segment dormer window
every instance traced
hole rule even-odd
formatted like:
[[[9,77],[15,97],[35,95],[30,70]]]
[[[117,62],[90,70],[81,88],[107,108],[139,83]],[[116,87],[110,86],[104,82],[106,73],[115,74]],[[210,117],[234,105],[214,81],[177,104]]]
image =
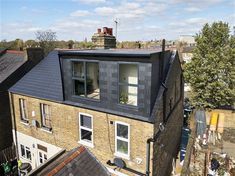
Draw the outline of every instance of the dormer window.
[[[85,62],[75,61],[77,62],[73,62],[73,75],[72,77],[74,89],[73,90],[73,94],[76,96],[86,97],[87,98],[100,99],[99,79],[99,63],[97,62]]]

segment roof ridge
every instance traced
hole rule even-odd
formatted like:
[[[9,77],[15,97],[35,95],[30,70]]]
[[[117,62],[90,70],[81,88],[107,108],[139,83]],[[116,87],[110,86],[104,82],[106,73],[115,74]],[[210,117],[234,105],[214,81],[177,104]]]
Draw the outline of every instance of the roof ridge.
[[[65,161],[64,161],[60,164],[58,165],[46,175],[49,176],[53,176],[57,173],[66,165],[79,155],[87,149],[83,146],[82,146],[77,149],[79,150],[75,150],[75,151],[71,153],[71,155],[66,158]]]
[[[6,53],[17,54],[24,54],[24,51],[12,50],[6,50]]]

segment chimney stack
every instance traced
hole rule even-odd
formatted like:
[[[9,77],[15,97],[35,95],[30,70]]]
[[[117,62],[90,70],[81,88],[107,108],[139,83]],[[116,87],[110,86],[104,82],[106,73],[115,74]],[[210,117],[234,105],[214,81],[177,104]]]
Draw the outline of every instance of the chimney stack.
[[[97,33],[95,33],[92,37],[92,41],[96,46],[97,49],[105,49],[116,48],[116,39],[114,35],[113,37],[113,30],[112,28],[104,27],[103,28],[103,33],[100,28],[97,29]]]
[[[44,52],[42,48],[29,48],[25,49],[27,50],[27,57],[28,61],[29,61],[35,65],[41,61],[44,57]]]

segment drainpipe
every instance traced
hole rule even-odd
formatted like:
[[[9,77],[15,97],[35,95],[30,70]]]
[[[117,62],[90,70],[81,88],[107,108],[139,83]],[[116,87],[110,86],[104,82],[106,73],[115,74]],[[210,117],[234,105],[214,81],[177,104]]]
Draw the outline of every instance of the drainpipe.
[[[17,131],[16,123],[15,112],[14,101],[13,96],[11,92],[9,92],[10,105],[11,113],[12,127],[14,127],[14,131],[15,135],[14,134],[15,138],[15,142],[16,146],[15,145],[16,149],[16,155],[19,160],[18,144]]]
[[[159,67],[160,71],[159,77],[160,75],[160,81],[163,82],[164,78],[164,64],[165,50],[165,39],[163,39],[162,42],[162,50],[160,54],[160,69]]]
[[[146,176],[149,176],[150,172],[150,143],[155,141],[152,139],[154,138],[149,138],[148,140],[147,138],[146,152]]]
[[[164,130],[165,129],[164,125],[166,124],[160,123],[159,125],[159,129],[154,137],[152,138],[147,139],[146,152],[146,176],[149,176],[150,172],[150,143],[156,142],[160,135]]]
[[[163,94],[163,122],[166,123],[166,95],[167,87],[166,86],[162,81],[161,85],[162,85],[164,89]]]

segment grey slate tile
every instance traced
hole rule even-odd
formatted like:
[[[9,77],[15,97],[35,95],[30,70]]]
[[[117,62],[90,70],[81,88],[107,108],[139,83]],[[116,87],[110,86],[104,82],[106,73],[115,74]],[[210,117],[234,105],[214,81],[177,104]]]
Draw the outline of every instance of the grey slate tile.
[[[57,101],[63,101],[62,83],[61,78],[60,66],[59,64],[58,51],[53,51],[37,65],[21,79],[12,87],[9,90],[9,91],[26,95],[43,99],[49,99]]]

